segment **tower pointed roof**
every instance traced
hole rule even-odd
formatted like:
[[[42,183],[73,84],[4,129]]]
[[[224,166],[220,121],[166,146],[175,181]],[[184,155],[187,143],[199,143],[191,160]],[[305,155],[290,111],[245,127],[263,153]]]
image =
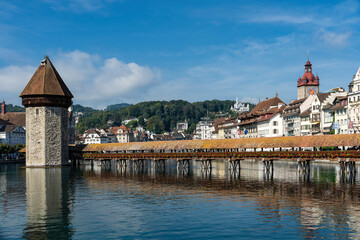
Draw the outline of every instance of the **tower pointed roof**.
[[[25,88],[20,95],[20,97],[43,96],[49,96],[69,98],[73,98],[72,94],[49,59],[46,55]]]

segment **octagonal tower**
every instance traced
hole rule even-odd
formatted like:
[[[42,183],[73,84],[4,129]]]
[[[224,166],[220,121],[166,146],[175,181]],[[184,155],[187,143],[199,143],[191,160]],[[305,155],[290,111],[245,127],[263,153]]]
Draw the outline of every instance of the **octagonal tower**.
[[[59,166],[68,164],[68,111],[68,107],[72,105],[72,100],[73,96],[51,62],[47,55],[38,68],[21,94],[22,102],[26,109],[26,166]]]

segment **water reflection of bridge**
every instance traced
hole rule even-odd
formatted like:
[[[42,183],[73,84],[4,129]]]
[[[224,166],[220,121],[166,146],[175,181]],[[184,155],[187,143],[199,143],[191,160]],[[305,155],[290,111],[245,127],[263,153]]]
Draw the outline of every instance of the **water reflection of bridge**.
[[[318,165],[312,166],[312,175],[308,181],[303,181],[298,178],[296,164],[286,163],[278,165],[280,175],[275,172],[272,180],[264,178],[264,172],[258,169],[259,165],[255,162],[244,163],[239,179],[226,176],[227,171],[214,173],[212,177],[204,177],[200,169],[196,169],[188,175],[177,175],[175,164],[169,167],[165,173],[148,171],[140,172],[130,168],[125,170],[112,167],[89,166],[81,167],[84,171],[84,178],[89,187],[95,190],[106,187],[110,189],[127,189],[127,193],[146,195],[153,196],[161,196],[165,194],[169,196],[181,194],[185,196],[194,194],[210,199],[212,194],[221,196],[230,201],[248,202],[250,199],[256,201],[255,208],[264,219],[264,225],[267,218],[286,218],[290,211],[298,211],[290,213],[296,215],[303,229],[302,235],[311,238],[315,238],[323,226],[326,218],[331,218],[333,222],[341,226],[345,225],[353,230],[350,236],[357,238],[360,237],[360,224],[354,220],[359,218],[359,189],[356,183],[337,181],[337,168],[333,165]],[[340,238],[349,238],[349,236],[339,234]],[[220,165],[225,163],[219,161]]]

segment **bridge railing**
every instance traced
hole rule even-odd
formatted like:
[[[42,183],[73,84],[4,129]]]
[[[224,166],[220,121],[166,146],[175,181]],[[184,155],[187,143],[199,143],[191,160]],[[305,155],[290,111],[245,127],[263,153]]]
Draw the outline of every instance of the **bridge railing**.
[[[252,158],[263,158],[286,159],[298,158],[311,159],[323,159],[336,160],[340,158],[360,159],[360,151],[352,150],[342,151],[337,150],[333,151],[278,151],[270,152],[266,151],[258,152],[190,152],[184,153],[180,152],[176,153],[85,153],[81,156],[85,159],[191,159],[195,158],[212,159],[226,159],[231,158],[235,159]]]

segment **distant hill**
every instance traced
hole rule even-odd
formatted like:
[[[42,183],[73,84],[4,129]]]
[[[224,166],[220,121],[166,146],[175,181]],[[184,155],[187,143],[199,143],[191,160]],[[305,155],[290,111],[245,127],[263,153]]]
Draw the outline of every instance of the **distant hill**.
[[[124,108],[130,106],[130,104],[126,103],[122,103],[118,104],[108,105],[105,110],[106,111],[118,110],[122,108]]]
[[[155,133],[160,133],[173,130],[176,126],[176,122],[187,120],[189,125],[188,133],[192,133],[200,119],[207,116],[213,119],[217,114],[221,114],[229,116],[234,113],[228,112],[235,101],[229,100],[211,100],[191,103],[183,100],[157,101],[141,102],[133,105],[125,104],[117,104],[108,106],[105,111],[96,111],[85,114],[81,116],[77,125],[76,128],[79,133],[83,133],[86,129],[93,128],[107,128],[107,123],[110,119],[115,125],[120,125],[124,119],[138,118],[139,120],[138,124]]]
[[[6,112],[25,112],[25,108],[24,107],[11,104],[6,104]]]
[[[90,107],[85,107],[81,105],[77,104],[76,104],[74,105],[73,106],[73,111],[76,112],[81,112],[86,113],[90,112],[99,111]]]

